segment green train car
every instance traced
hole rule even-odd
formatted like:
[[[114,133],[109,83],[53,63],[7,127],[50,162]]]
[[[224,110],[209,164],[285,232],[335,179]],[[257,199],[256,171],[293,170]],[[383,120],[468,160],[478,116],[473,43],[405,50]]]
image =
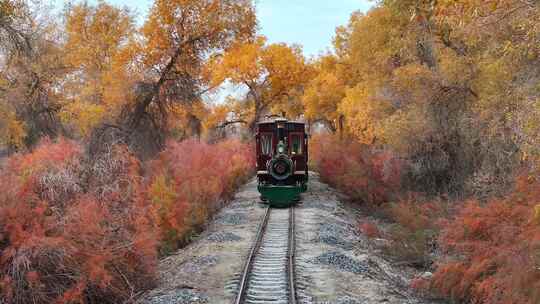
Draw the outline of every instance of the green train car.
[[[306,132],[304,123],[287,121],[286,119],[275,119],[274,121],[258,123],[256,131],[256,150],[258,190],[261,194],[261,199],[269,204],[273,207],[287,207],[299,201],[301,193],[307,191],[308,171],[308,138]]]

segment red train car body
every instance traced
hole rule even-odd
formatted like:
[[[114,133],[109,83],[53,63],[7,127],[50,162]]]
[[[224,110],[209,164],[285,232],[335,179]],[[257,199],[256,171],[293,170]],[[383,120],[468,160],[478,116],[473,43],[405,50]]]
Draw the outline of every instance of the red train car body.
[[[258,188],[261,194],[261,198],[274,206],[285,207],[300,199],[300,193],[307,189],[308,173],[308,138],[304,123],[287,121],[286,119],[278,119],[268,122],[262,122],[257,125],[256,136],[256,149]]]

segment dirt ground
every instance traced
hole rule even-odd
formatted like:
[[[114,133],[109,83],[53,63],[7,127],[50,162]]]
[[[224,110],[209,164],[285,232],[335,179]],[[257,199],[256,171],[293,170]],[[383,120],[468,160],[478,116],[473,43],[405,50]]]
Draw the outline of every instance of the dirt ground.
[[[296,210],[296,258],[297,295],[299,303],[369,304],[374,303],[433,303],[429,301],[416,298],[408,287],[410,279],[418,274],[394,267],[376,254],[370,247],[365,237],[358,232],[357,225],[359,214],[345,204],[340,202],[339,193],[320,181],[316,173],[311,173],[308,188]],[[162,304],[207,303],[217,304],[233,302],[241,271],[263,214],[265,206],[259,202],[259,195],[256,189],[256,180],[253,180],[240,189],[232,202],[219,213],[197,240],[187,247],[160,261],[160,279],[159,286],[142,297],[140,303]]]

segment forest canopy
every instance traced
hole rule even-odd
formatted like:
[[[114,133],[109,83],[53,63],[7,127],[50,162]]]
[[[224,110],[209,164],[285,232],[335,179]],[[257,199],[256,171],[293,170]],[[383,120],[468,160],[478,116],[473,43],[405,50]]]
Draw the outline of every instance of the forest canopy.
[[[350,136],[363,143],[392,149],[417,163],[438,162],[441,175],[418,171],[415,178],[444,190],[460,190],[480,172],[490,174],[514,167],[518,162],[538,159],[539,81],[537,65],[539,48],[538,3],[530,1],[380,1],[368,13],[354,12],[348,24],[336,28],[333,50],[313,58],[305,58],[301,46],[267,42],[266,38],[256,33],[256,11],[248,0],[156,1],[142,24],[137,24],[132,11],[100,1],[96,4],[77,2],[66,6],[58,20],[53,13],[22,0],[2,1],[0,32],[2,38],[0,86],[0,138],[3,145],[14,151],[31,148],[41,137],[67,136],[74,139],[93,142],[117,140],[127,143],[142,156],[150,156],[161,150],[167,138],[220,137],[229,126],[253,131],[254,124],[269,115],[284,114],[291,119],[304,119],[311,125],[320,125],[330,132]],[[211,97],[224,83],[241,88],[245,95],[232,97],[216,103]],[[144,147],[137,143],[143,140],[148,142]]]
[[[305,122],[311,134],[312,166],[324,180],[344,192],[356,203],[386,210],[397,228],[390,233],[401,257],[414,266],[420,264],[435,273],[431,281],[418,284],[453,300],[475,303],[539,303],[539,212],[540,166],[540,2],[536,0],[378,0],[368,12],[353,12],[348,23],[336,28],[331,49],[309,58],[304,55],[301,44],[273,43],[260,33],[254,0],[154,0],[148,14],[140,19],[131,8],[116,6],[104,0],[67,2],[60,10],[48,7],[46,1],[0,0],[0,237],[0,302],[29,303],[71,302],[115,303],[134,300],[133,286],[147,290],[155,281],[157,258],[185,245],[190,237],[253,172],[253,136],[257,123],[275,115]],[[217,99],[228,86],[242,93]],[[196,171],[209,175],[206,188]],[[58,269],[67,269],[71,274],[66,278]],[[433,247],[443,255],[433,258]]]

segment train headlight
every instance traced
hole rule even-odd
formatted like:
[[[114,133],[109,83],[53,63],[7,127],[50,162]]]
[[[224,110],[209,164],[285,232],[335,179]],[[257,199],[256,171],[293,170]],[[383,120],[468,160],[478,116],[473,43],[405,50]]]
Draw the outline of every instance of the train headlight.
[[[277,174],[282,175],[286,173],[287,169],[287,164],[285,162],[281,161],[277,162],[276,162],[274,166],[274,170]]]
[[[290,158],[285,155],[281,155],[269,161],[267,168],[269,173],[277,180],[284,180],[288,178],[292,174],[293,170],[293,163]]]

